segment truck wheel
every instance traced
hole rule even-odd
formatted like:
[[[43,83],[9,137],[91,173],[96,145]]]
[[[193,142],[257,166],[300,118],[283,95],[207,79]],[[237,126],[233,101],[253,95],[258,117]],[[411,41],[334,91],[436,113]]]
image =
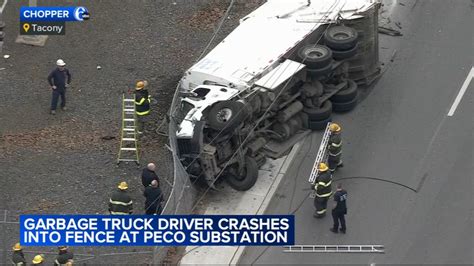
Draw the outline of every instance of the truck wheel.
[[[332,103],[329,101],[325,101],[320,108],[304,108],[303,111],[304,112],[308,115],[309,121],[316,121],[328,118],[331,114],[332,110]]]
[[[357,104],[358,97],[356,97],[350,101],[341,103],[338,103],[334,102],[333,105],[333,111],[336,112],[346,112],[350,111],[355,108],[355,107]]]
[[[332,63],[324,67],[315,69],[311,69],[307,68],[306,71],[307,71],[307,75],[311,77],[312,78],[320,78],[318,77],[324,76],[328,74],[333,70],[332,67]]]
[[[326,31],[324,35],[325,40],[325,44],[332,49],[337,50],[347,50],[352,48],[356,45],[357,41],[358,35],[357,31],[353,28],[344,26],[332,26],[334,27],[329,27]]]
[[[358,46],[359,45],[355,45],[353,48],[346,50],[339,50],[333,49],[333,58],[336,60],[342,60],[350,58],[357,54]]]
[[[341,90],[330,98],[330,100],[334,103],[342,103],[350,101],[357,97],[357,92],[358,94],[357,87],[358,89],[357,84],[354,80],[349,79],[348,81],[347,79],[348,87],[346,88]]]
[[[331,62],[332,56],[332,51],[328,47],[323,45],[318,45],[310,44],[300,48],[298,51],[298,56],[302,63],[306,65],[309,68],[317,68],[315,69],[326,67]]]
[[[330,117],[327,118],[323,120],[313,121],[310,120],[309,123],[309,129],[314,130],[322,130],[326,128],[327,124],[327,123],[332,121],[332,118]]]
[[[240,191],[245,191],[251,188],[256,183],[258,176],[258,166],[256,160],[249,156],[245,156],[245,165],[241,173],[237,173],[239,168],[236,166],[231,166],[226,176],[226,182],[234,189]]]
[[[232,131],[244,120],[246,111],[242,109],[244,109],[243,103],[235,101],[222,101],[215,104],[209,111],[207,120],[208,124],[211,128],[215,130],[219,130]]]

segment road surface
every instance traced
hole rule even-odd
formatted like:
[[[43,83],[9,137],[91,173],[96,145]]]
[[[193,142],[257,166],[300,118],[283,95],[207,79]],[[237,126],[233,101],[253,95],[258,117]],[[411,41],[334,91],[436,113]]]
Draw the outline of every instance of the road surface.
[[[307,180],[321,139],[321,133],[316,133],[306,139],[270,205],[266,214],[281,214],[294,213],[296,218],[296,244],[370,244],[385,245],[385,254],[284,253],[281,247],[254,247],[246,249],[240,261],[244,264],[316,264],[321,265],[356,264],[367,265],[408,263],[413,264],[472,264],[473,236],[472,218],[473,214],[473,121],[473,99],[474,81],[468,83],[473,63],[472,40],[472,16],[471,1],[418,1],[407,14],[406,23],[412,26],[403,29],[404,37],[382,37],[391,39],[384,43],[398,42],[396,57],[380,80],[354,111],[348,114],[334,116],[333,120],[342,124],[344,142],[343,159],[346,165],[337,171],[334,178],[341,181],[349,192],[347,223],[347,235],[329,233],[332,222],[330,215],[320,220],[312,218],[314,210],[312,200],[307,197],[309,192]],[[370,178],[384,179],[391,182],[378,181]],[[464,84],[464,93],[458,98]]]

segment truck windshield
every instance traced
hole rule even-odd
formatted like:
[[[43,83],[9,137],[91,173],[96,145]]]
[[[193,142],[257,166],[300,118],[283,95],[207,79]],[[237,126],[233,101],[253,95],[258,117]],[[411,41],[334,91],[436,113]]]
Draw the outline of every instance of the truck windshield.
[[[180,124],[184,119],[191,109],[192,110],[194,107],[194,105],[188,102],[182,100],[180,108],[177,110],[176,115],[177,123]]]

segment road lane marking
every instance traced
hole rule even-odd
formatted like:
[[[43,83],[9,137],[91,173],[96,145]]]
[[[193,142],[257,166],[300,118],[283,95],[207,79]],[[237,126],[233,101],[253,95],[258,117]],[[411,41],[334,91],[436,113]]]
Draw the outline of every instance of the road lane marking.
[[[448,116],[453,116],[453,115],[463,96],[472,79],[474,75],[474,67],[472,67],[461,88],[451,108],[448,113]]]

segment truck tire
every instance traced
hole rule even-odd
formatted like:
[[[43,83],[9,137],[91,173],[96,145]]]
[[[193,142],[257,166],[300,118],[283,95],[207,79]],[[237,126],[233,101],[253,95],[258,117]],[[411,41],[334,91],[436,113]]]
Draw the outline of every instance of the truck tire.
[[[339,103],[334,102],[333,105],[333,111],[339,113],[351,111],[353,109],[354,109],[357,104],[358,97],[356,97],[350,101]]]
[[[332,103],[329,101],[325,101],[320,108],[304,108],[303,110],[308,116],[309,121],[316,121],[325,119],[329,117],[330,117],[332,110]]]
[[[355,45],[353,48],[346,50],[339,50],[333,49],[333,58],[338,61],[347,59],[352,57],[357,54],[358,46],[359,45]]]
[[[238,191],[245,191],[253,187],[257,180],[258,176],[258,166],[256,160],[249,156],[245,156],[245,164],[243,172],[239,174],[234,171],[228,171],[226,177],[226,182],[234,189]]]
[[[314,121],[309,120],[309,129],[314,130],[322,130],[326,128],[327,124],[327,123],[332,121],[332,118],[330,117],[327,118],[322,120]]]
[[[207,117],[208,117],[207,122],[210,127],[215,130],[232,131],[244,120],[246,116],[243,103],[235,101],[228,100],[216,103],[210,110]]]
[[[332,51],[327,46],[314,44],[310,44],[300,48],[298,51],[298,56],[301,62],[307,66],[307,68],[316,69],[326,67],[331,62],[332,58]]]
[[[337,50],[347,50],[352,48],[356,45],[358,36],[358,32],[354,28],[343,26],[332,26],[327,29],[324,35],[325,44],[332,49]]]
[[[357,87],[358,89],[357,83],[353,80],[349,79],[348,81],[347,79],[348,84],[347,88],[345,88],[341,90],[330,98],[330,100],[334,103],[342,103],[351,101],[355,98],[357,97],[357,92],[358,94]]]
[[[332,63],[331,63],[326,66],[321,68],[313,69],[306,68],[307,74],[307,75],[311,77],[312,78],[318,78],[322,76],[324,76],[328,74],[333,70],[332,67]]]

